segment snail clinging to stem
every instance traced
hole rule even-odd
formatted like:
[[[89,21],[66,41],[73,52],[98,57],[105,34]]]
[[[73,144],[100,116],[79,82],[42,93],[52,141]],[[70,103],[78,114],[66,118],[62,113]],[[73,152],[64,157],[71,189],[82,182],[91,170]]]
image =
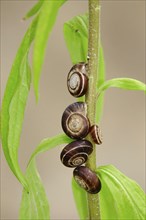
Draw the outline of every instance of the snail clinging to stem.
[[[98,144],[102,144],[102,138],[100,130],[98,126],[94,125],[90,126],[90,122],[87,116],[87,104],[84,102],[76,102],[71,104],[67,107],[63,113],[61,123],[64,131],[70,138],[77,139],[65,146],[61,153],[60,158],[63,164],[68,167],[76,167],[73,172],[74,179],[79,185],[89,193],[94,194],[98,193],[101,188],[101,183],[99,179],[95,173],[91,170],[85,166],[80,166],[87,162],[88,156],[92,153],[93,149],[93,144],[89,141],[84,139],[89,133],[94,143]],[[83,96],[87,92],[88,86],[87,68],[87,64],[82,62],[74,65],[71,69],[68,75],[67,80],[67,86],[70,93],[72,95],[75,97],[79,97]]]
[[[85,95],[86,92],[88,87],[88,83],[87,70],[87,63],[81,62],[82,63],[75,64],[71,69],[68,74],[67,79],[67,84],[68,90],[72,96],[73,95],[75,97],[80,97],[84,95]]]
[[[84,166],[79,166],[74,169],[73,174],[75,181],[84,189],[89,193],[94,194],[98,193],[101,189],[101,183],[99,179],[95,173],[88,168]]]
[[[92,142],[90,142],[86,140],[77,140],[72,142],[65,147],[64,148],[61,153],[60,158],[63,164],[68,167],[75,167],[79,166],[83,164],[87,161],[88,157],[92,152],[93,151],[93,147],[91,143]]]
[[[70,137],[74,139],[82,139],[86,137],[89,131],[90,125],[89,119],[87,117],[87,107],[86,103],[82,102],[75,102],[67,107],[64,112],[62,116],[62,127],[65,133]]]

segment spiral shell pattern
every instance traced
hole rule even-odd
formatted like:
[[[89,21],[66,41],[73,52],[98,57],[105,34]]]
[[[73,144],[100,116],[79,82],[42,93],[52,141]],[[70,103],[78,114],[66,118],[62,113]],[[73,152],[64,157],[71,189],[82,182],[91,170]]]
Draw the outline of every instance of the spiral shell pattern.
[[[71,69],[67,77],[67,84],[68,90],[72,96],[73,95],[75,97],[79,97],[83,96],[86,92],[88,87],[88,78],[86,74],[87,72],[87,64],[82,62],[82,63],[75,64]]]
[[[90,142],[86,140],[77,140],[79,141],[74,141],[69,144],[63,149],[61,153],[60,158],[63,164],[68,167],[76,167],[81,165],[87,161],[88,157],[92,152],[93,151],[93,147],[91,143],[92,142]]]
[[[98,193],[101,189],[101,183],[99,179],[95,173],[93,172],[88,168],[84,166],[80,166],[75,168],[73,173],[75,181],[84,189],[89,193],[94,194]]]
[[[62,127],[65,133],[70,137],[76,139],[81,139],[87,136],[88,132],[89,132],[90,124],[89,120],[86,115],[87,115],[87,107],[86,103],[82,102],[77,102],[68,106],[65,110],[62,116],[62,122],[61,120]]]
[[[101,130],[98,125],[94,125],[90,127],[90,134],[94,142],[95,143],[99,145],[102,144],[103,139],[102,135]]]

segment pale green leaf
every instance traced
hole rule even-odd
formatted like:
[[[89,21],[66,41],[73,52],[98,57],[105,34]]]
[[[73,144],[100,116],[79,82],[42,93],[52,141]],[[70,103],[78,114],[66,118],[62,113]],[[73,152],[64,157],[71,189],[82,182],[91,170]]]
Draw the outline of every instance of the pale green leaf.
[[[25,20],[35,15],[40,9],[42,5],[44,0],[39,0],[26,14],[23,19],[24,20]]]
[[[146,85],[142,82],[134,79],[128,78],[115,78],[104,82],[98,89],[97,93],[100,95],[101,93],[102,92],[108,89],[109,88],[113,87],[118,88],[129,90],[140,90],[146,92]]]
[[[77,16],[72,19],[64,24],[64,36],[67,47],[68,48],[72,63],[75,64],[79,62],[87,62],[88,48],[88,20],[89,18],[87,13],[81,16]],[[98,63],[99,63],[97,79],[97,87],[98,87],[104,82],[105,78],[105,71],[104,56],[102,47],[100,44],[99,55],[99,59]],[[100,120],[102,115],[103,107],[103,103],[104,95],[101,95],[98,100],[96,106],[96,121],[98,124]],[[83,96],[79,98],[78,97],[78,101],[85,101],[85,97]]]
[[[99,64],[97,78],[97,88],[99,87],[104,83],[105,79],[105,68],[104,55],[102,46],[100,44],[99,55]],[[99,123],[102,116],[103,110],[104,94],[104,92],[98,99],[96,103],[96,121],[97,125]]]
[[[99,124],[103,113],[103,109],[104,99],[104,93],[102,93],[98,98],[98,99],[96,103],[96,123]]]
[[[88,16],[86,13],[85,15],[79,16],[74,17],[73,19],[69,21],[64,24],[64,36],[66,44],[70,54],[71,59],[73,64],[75,64],[79,62],[87,62],[88,44]]]
[[[35,159],[37,155],[41,153],[51,149],[59,145],[66,144],[64,143],[69,143],[73,140],[72,139],[68,137],[63,133],[63,134],[58,135],[51,138],[47,138],[42,141],[37,147],[32,155],[27,168],[26,175],[27,180],[29,187],[29,192],[28,194],[24,188],[23,192],[20,210],[20,219],[30,220],[34,219],[38,220],[40,219],[45,220],[50,219],[49,216],[49,206],[45,192],[44,188],[36,168]]]
[[[88,210],[87,195],[86,191],[79,186],[74,179],[73,177],[72,179],[72,189],[75,201],[76,206],[79,216],[81,220],[87,220],[89,215]]]
[[[37,17],[32,23],[26,33],[18,51],[11,70],[7,83],[2,104],[1,117],[1,136],[3,149],[5,156],[10,168],[19,180],[23,185],[23,186],[27,187],[27,184],[21,171],[18,162],[18,149],[19,145],[23,119],[28,94],[30,85],[30,69],[28,65],[27,55],[31,44],[34,38],[36,25],[37,23]]]
[[[104,56],[103,49],[100,43],[99,54],[99,64],[98,69],[97,84],[97,89],[99,87],[104,83],[105,79],[105,65]]]
[[[45,1],[44,1],[40,11],[38,24],[37,27],[34,44],[33,59],[33,82],[36,98],[38,101],[39,89],[39,84],[40,76],[44,58],[45,52],[46,47],[48,38],[50,33],[51,33],[53,27],[56,20],[57,15],[60,7],[66,0],[52,1],[47,0]]]
[[[27,166],[26,176],[29,186],[29,194],[24,188],[23,192],[21,204],[19,214],[19,219],[24,220],[34,220],[32,219],[39,220],[49,220],[50,218],[50,214],[48,200],[43,186],[39,175],[37,171],[36,166],[35,159],[33,159],[29,164],[28,168]]]
[[[53,148],[59,145],[66,143],[69,143],[74,140],[70,138],[65,134],[63,133],[64,134],[60,134],[56,136],[49,138],[47,138],[41,141],[41,142],[36,148],[31,157],[30,161],[36,156],[40,153],[44,152]]]
[[[126,176],[113,166],[111,165],[107,165],[109,166],[102,166],[97,169],[97,174],[100,179],[102,184],[102,188],[99,194],[100,199],[101,219],[106,220],[125,220],[144,220],[146,216],[145,213],[146,210],[145,195],[143,191],[139,185],[137,183]]]

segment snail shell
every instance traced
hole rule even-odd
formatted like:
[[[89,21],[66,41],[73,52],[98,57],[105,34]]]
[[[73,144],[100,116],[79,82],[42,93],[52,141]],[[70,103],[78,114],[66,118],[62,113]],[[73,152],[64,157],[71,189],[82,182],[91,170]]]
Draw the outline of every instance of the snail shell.
[[[94,142],[99,145],[102,144],[103,138],[101,132],[101,131],[98,125],[94,125],[90,127],[90,134]]]
[[[101,189],[101,183],[99,179],[95,173],[93,172],[88,168],[84,166],[78,166],[80,167],[76,167],[73,172],[74,178],[77,183],[84,189],[89,193],[94,194],[98,193]]]
[[[81,165],[87,161],[88,157],[92,152],[93,151],[93,147],[91,143],[92,142],[90,142],[86,140],[76,140],[78,141],[74,141],[69,144],[63,149],[61,153],[60,158],[63,164],[68,167],[76,167]]]
[[[70,137],[76,139],[81,139],[87,136],[87,135],[89,131],[90,125],[89,120],[86,115],[87,115],[87,107],[86,103],[82,102],[77,102],[68,106],[65,110],[62,116],[62,122],[61,120],[62,126],[62,127],[65,133]]]
[[[82,63],[75,64],[71,69],[69,73],[68,72],[67,82],[68,92],[69,90],[70,94],[74,96],[75,97],[79,97],[83,96],[86,92],[88,87],[88,78],[86,74],[87,74],[87,64],[82,62]]]

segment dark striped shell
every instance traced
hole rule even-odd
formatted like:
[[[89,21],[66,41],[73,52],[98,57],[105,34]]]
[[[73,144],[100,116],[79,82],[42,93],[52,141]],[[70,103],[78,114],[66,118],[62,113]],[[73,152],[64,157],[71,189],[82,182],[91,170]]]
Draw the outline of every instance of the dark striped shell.
[[[90,127],[90,134],[92,138],[92,139],[94,142],[95,143],[99,145],[102,144],[103,138],[101,132],[101,131],[98,125],[94,125]]]
[[[92,142],[90,142],[86,140],[76,140],[78,141],[74,141],[69,144],[63,149],[61,153],[60,158],[63,164],[68,167],[75,167],[79,166],[83,164],[87,161],[88,157],[92,152],[93,151],[93,147],[91,143]]]
[[[78,166],[80,167],[76,167],[73,172],[74,178],[77,183],[84,189],[89,193],[94,194],[98,193],[101,189],[101,183],[99,179],[95,173],[88,168],[84,166]]]
[[[75,97],[80,97],[84,95],[85,95],[86,92],[88,87],[88,83],[87,70],[87,64],[85,63],[77,63],[79,64],[75,64],[71,69],[67,77],[67,84],[68,90],[72,96],[73,95]]]
[[[65,110],[62,116],[62,122],[61,120],[62,127],[65,133],[70,137],[74,139],[81,139],[87,136],[87,135],[89,131],[90,125],[89,120],[86,115],[87,115],[87,108],[86,103],[82,102],[77,102],[68,106]]]

